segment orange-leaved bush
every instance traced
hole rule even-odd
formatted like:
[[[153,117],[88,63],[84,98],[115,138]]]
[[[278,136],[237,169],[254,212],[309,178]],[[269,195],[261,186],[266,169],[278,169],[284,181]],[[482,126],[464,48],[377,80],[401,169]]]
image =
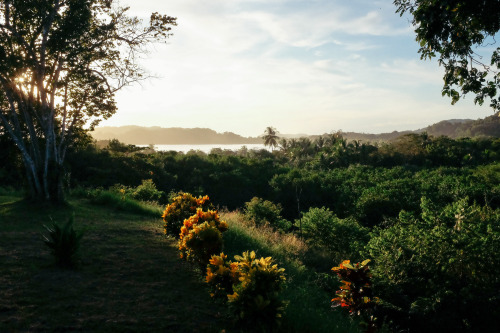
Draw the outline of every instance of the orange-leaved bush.
[[[376,328],[375,323],[375,319],[372,314],[374,307],[378,300],[373,294],[370,269],[368,268],[369,258],[360,263],[351,264],[349,260],[345,260],[337,267],[332,268],[342,282],[340,289],[336,293],[337,297],[333,298],[332,301],[334,307],[339,306],[348,310],[350,314],[359,316],[363,319],[363,323],[366,328],[366,332],[374,332]]]
[[[180,237],[178,244],[181,258],[199,263],[201,265],[206,265],[209,261],[212,255],[216,254],[221,252],[223,243],[222,233],[228,229],[228,225],[225,221],[221,220],[217,212],[212,210],[204,211],[199,207],[195,214],[184,220],[184,224],[181,228]]]
[[[227,259],[227,255],[220,253],[220,255],[213,255],[210,260],[207,269],[206,282],[209,284],[211,291],[210,295],[215,298],[219,298],[227,301],[227,295],[233,293],[233,284],[239,283],[240,274],[237,262],[233,262]]]
[[[233,285],[233,293],[227,296],[230,303],[240,321],[254,324],[258,323],[264,327],[274,326],[279,324],[286,304],[280,298],[280,292],[286,280],[283,269],[274,264],[271,257],[257,259],[254,251],[250,252],[246,251],[242,256],[234,256],[238,263],[238,267],[240,275],[238,284]]]
[[[199,197],[197,198],[190,194],[191,193],[180,192],[178,196],[174,197],[171,203],[167,205],[163,213],[162,217],[164,221],[164,233],[178,238],[180,230],[183,225],[183,221],[196,213],[198,208],[205,210],[211,209],[212,207],[208,196]]]

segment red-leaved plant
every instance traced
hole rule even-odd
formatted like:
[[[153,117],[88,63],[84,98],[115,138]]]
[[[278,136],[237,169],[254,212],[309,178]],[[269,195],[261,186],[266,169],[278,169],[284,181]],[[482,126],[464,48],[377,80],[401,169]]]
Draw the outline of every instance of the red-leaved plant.
[[[339,266],[332,269],[338,276],[342,283],[341,287],[336,293],[336,297],[332,299],[333,307],[340,306],[348,310],[351,315],[357,316],[361,317],[363,325],[367,327],[365,332],[376,332],[375,318],[373,316],[373,310],[375,305],[378,301],[377,297],[373,297],[371,275],[368,264],[371,260],[367,259],[360,263],[351,264],[349,260],[344,260]]]

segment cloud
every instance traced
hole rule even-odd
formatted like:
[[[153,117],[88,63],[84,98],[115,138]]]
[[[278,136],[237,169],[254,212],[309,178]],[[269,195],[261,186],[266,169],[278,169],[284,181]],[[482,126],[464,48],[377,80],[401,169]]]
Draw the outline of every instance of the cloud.
[[[399,28],[394,26],[394,20],[388,20],[378,11],[371,11],[363,16],[352,19],[342,22],[343,31],[349,34],[354,35],[362,34],[366,35],[385,36],[393,36],[398,35],[407,34],[409,30],[408,28]]]
[[[380,12],[374,11],[369,12],[362,16],[346,15],[342,9],[331,9],[326,11],[321,8],[312,8],[307,10],[285,14],[262,11],[253,11],[236,14],[232,16],[243,24],[259,29],[261,34],[267,35],[273,41],[295,47],[315,48],[328,43],[339,43],[339,37],[344,35],[379,36],[390,36],[407,34],[409,30],[394,25],[394,20],[387,20]],[[344,45],[350,49],[362,50],[369,49],[376,46],[360,41],[342,43],[338,45]]]
[[[379,4],[363,0],[344,1],[306,0],[215,0],[208,2],[189,0],[164,0],[130,1],[131,11],[146,18],[153,10],[178,17],[179,22],[168,45],[156,47],[143,64],[161,78],[121,91],[117,97],[119,113],[105,123],[109,125],[135,124],[149,126],[209,127],[219,131],[232,131],[245,135],[259,135],[267,125],[274,125],[283,133],[295,132],[322,133],[338,129],[371,132],[420,127],[445,118],[453,109],[454,119],[472,109],[469,102],[451,108],[448,100],[440,97],[441,74],[435,62],[429,63],[406,57],[394,40],[402,41],[410,30],[386,3]]]
[[[425,85],[428,84],[437,85],[441,82],[443,74],[442,70],[438,67],[436,63],[418,61],[414,60],[399,59],[395,59],[390,62],[383,62],[377,70],[381,72],[386,77],[390,74],[392,80],[401,82],[401,83]]]

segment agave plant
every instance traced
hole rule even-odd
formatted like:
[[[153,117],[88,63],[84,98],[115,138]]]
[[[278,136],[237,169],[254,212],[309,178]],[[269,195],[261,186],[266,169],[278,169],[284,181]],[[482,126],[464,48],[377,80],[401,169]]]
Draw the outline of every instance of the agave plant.
[[[82,231],[79,232],[75,231],[73,227],[74,217],[72,216],[65,225],[61,227],[58,224],[54,223],[50,227],[45,225],[44,226],[48,233],[47,235],[43,235],[44,242],[50,249],[55,259],[58,266],[66,268],[71,268],[75,267],[78,256],[78,252],[80,247],[80,241],[83,235]]]

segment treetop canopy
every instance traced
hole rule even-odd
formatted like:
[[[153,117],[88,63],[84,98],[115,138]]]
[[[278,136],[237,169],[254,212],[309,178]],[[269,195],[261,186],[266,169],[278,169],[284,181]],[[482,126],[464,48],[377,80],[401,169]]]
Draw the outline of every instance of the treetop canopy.
[[[495,37],[500,28],[500,0],[395,0],[394,3],[397,7],[397,12],[401,15],[408,12],[414,17],[412,22],[415,27],[416,39],[421,47],[419,51],[423,59],[436,57],[439,53],[439,63],[445,68],[444,83],[442,93],[452,98],[452,104],[456,103],[462,95],[469,93],[475,94],[475,103],[482,105],[486,98],[491,98],[490,106],[496,111],[500,111],[500,105],[498,99],[498,89],[500,89],[500,47],[495,47],[496,41]],[[491,58],[483,60],[484,55],[480,53],[491,53]]]

